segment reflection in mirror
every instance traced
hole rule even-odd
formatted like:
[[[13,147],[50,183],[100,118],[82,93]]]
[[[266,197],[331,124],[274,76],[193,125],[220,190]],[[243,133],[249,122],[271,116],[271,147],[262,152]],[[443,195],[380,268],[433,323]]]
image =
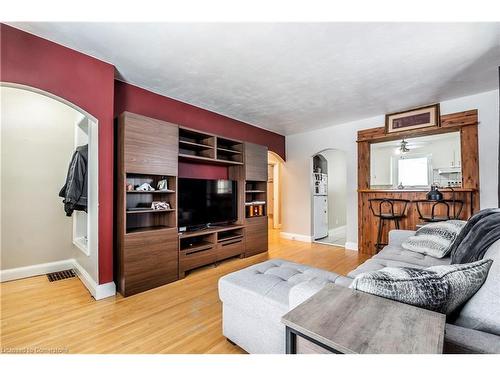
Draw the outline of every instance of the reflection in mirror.
[[[428,188],[432,183],[442,187],[460,187],[462,179],[461,166],[460,132],[441,134],[396,140],[371,144],[370,164],[371,188],[379,188],[394,189],[399,188]]]

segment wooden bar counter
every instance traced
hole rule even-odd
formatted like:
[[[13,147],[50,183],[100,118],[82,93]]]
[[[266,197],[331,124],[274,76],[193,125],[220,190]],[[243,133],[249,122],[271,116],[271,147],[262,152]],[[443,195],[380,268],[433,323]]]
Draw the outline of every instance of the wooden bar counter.
[[[400,229],[415,230],[417,224],[421,223],[415,201],[418,200],[425,200],[428,190],[406,189],[402,190],[386,189],[362,189],[358,190],[360,217],[358,218],[359,224],[359,241],[358,246],[361,253],[374,255],[376,251],[375,243],[377,238],[378,220],[373,214],[370,209],[369,199],[376,198],[399,199],[405,199],[411,201],[408,205],[406,217],[400,221]],[[472,214],[471,207],[475,206],[473,199],[475,189],[459,188],[455,188],[455,199],[464,201],[464,205],[459,219],[467,220]],[[382,242],[387,244],[388,230],[395,229],[393,223],[390,224],[386,223],[383,230]],[[448,189],[440,189],[445,199],[452,199],[452,191]],[[443,215],[444,206],[441,205],[436,208],[436,215]],[[423,204],[423,210],[430,210],[430,204]]]
[[[441,115],[439,127],[423,128],[415,130],[397,133],[387,134],[385,126],[358,131],[357,143],[358,147],[358,248],[359,252],[372,255],[376,253],[375,243],[377,238],[378,220],[370,210],[369,199],[375,198],[404,199],[411,201],[408,206],[406,217],[400,221],[400,229],[415,230],[420,221],[415,200],[425,200],[428,189],[379,189],[371,184],[370,174],[371,144],[399,139],[440,134],[451,132],[460,132],[460,154],[462,178],[461,187],[453,188],[455,200],[461,200],[465,203],[459,219],[467,219],[479,210],[479,191],[478,114],[476,108],[463,112]],[[439,190],[443,193],[444,199],[453,199],[453,193],[451,189],[444,188]],[[383,231],[382,242],[387,244],[387,234],[389,229],[393,229],[394,223],[388,228],[387,222]],[[444,206],[440,205],[438,211],[436,207],[436,215],[443,215]],[[430,211],[431,204],[423,203],[421,209]]]

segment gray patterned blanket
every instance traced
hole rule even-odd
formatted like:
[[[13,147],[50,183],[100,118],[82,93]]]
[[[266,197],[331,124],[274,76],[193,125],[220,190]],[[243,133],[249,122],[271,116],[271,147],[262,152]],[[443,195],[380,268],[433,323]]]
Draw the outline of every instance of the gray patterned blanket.
[[[474,262],[482,259],[489,247],[500,238],[500,208],[483,209],[471,217],[459,233],[451,246],[451,264],[461,264]]]

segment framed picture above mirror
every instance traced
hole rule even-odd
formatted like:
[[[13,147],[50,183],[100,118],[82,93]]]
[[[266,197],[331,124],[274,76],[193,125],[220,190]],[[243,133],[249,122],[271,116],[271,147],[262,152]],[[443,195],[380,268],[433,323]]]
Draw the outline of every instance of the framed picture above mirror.
[[[422,128],[435,127],[440,127],[440,105],[439,103],[430,105],[385,115],[385,126],[386,134],[413,130]]]

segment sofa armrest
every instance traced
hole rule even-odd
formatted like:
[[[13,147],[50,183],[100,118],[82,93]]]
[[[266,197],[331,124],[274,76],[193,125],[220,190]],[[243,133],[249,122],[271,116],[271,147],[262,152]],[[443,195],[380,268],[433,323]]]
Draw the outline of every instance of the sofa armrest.
[[[488,353],[491,354],[495,353],[500,354],[500,336],[481,331],[446,323],[444,341],[444,353],[457,354],[461,353],[465,354],[469,353],[484,354]]]
[[[390,231],[389,232],[389,243],[387,243],[391,246],[400,247],[403,242],[411,236],[412,236],[417,232],[410,230],[392,230]]]

